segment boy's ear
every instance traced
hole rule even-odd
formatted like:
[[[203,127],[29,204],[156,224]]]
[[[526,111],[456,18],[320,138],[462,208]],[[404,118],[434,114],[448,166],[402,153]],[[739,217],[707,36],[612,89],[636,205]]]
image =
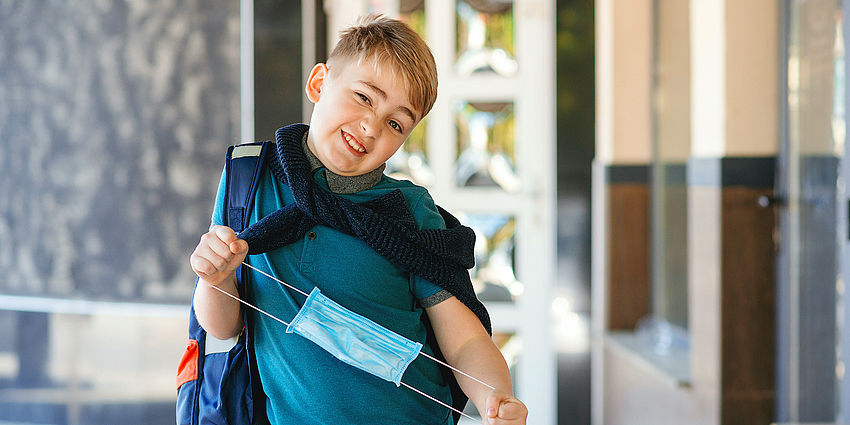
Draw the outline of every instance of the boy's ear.
[[[329,72],[327,65],[323,63],[317,63],[312,69],[306,84],[305,90],[307,97],[312,103],[316,103],[320,98],[323,86]]]

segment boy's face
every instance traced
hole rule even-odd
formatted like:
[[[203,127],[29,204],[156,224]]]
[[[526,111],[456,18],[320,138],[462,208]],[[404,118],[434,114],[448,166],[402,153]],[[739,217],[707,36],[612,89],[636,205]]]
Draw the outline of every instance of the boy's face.
[[[355,59],[336,64],[332,74],[326,64],[318,64],[313,68],[306,86],[307,97],[315,104],[311,117],[308,144],[309,148],[327,168],[338,175],[351,176],[366,174],[384,164],[401,146],[420,119],[418,111],[410,104],[406,87],[402,78],[385,67],[379,72],[372,61],[364,61],[358,65]]]

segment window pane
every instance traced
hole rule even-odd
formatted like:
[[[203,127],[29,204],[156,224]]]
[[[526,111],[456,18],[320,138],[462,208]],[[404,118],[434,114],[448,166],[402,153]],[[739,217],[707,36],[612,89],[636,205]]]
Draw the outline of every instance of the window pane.
[[[522,293],[523,285],[516,280],[515,259],[515,236],[516,222],[513,216],[502,214],[466,214],[460,213],[458,217],[460,221],[474,230],[476,235],[475,256],[475,266],[471,272],[471,278],[477,294],[482,301],[507,302],[514,302],[514,297]]]
[[[457,31],[456,60],[456,69],[460,75],[469,75],[479,72],[493,72],[500,75],[507,76],[515,74],[518,68],[514,53],[514,35],[513,2],[509,0],[458,0],[456,10]]]
[[[515,168],[514,143],[514,108],[512,102],[478,102],[458,101],[455,106],[458,145],[457,149],[458,155],[456,165],[456,181],[459,186],[494,186],[509,191],[516,191],[520,189],[520,181]]]
[[[841,240],[838,213],[840,203],[846,202],[841,193],[840,172],[844,149],[844,113],[842,17],[839,1],[790,1],[788,24],[787,81],[788,143],[783,166],[787,173],[788,218],[784,225],[782,249],[788,252],[779,274],[780,282],[778,351],[777,413],[782,421],[831,422],[838,419],[839,399],[846,400],[847,394],[838,394],[842,367],[839,331],[841,292],[839,288]]]
[[[689,10],[688,3],[675,0],[659,0],[654,3],[656,7],[653,102],[654,133],[653,137],[654,151],[652,169],[651,218],[652,222],[651,247],[652,258],[651,271],[652,287],[651,314],[662,321],[684,328],[688,326],[687,236],[687,199],[686,164],[690,151],[690,87]]]

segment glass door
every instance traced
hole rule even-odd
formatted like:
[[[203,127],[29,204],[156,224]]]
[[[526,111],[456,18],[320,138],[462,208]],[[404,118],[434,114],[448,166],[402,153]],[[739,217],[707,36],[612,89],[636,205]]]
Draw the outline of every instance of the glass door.
[[[785,20],[786,99],[785,134],[780,155],[778,185],[781,238],[779,242],[777,284],[777,422],[826,422],[841,421],[841,399],[844,369],[840,334],[844,333],[842,299],[844,289],[842,271],[850,262],[842,260],[842,249],[846,249],[846,196],[841,172],[844,155],[844,48],[842,0],[792,0],[786,3]]]

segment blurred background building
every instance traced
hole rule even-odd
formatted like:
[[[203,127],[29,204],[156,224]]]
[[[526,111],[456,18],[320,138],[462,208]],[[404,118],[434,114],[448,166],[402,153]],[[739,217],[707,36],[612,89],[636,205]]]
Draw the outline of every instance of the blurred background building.
[[[271,139],[275,128],[310,117],[302,89],[306,72],[333,47],[337,31],[366,12],[381,12],[405,20],[429,42],[438,64],[441,91],[434,109],[389,164],[389,172],[429,187],[438,203],[461,217],[478,235],[473,283],[493,315],[497,342],[511,367],[517,393],[531,408],[530,424],[695,424],[850,423],[850,389],[845,374],[850,341],[850,297],[843,296],[850,266],[848,223],[850,161],[845,161],[845,19],[850,0],[301,0],[119,0],[75,2],[0,0],[0,319],[0,424],[173,424],[175,367],[185,344],[187,307],[195,280],[186,260],[207,224],[226,146],[241,141]]]
[[[492,313],[496,341],[510,365],[517,393],[531,408],[530,424],[590,423],[590,174],[594,142],[593,110],[594,14],[592,1],[511,0],[240,0],[117,0],[76,2],[0,0],[0,194],[0,355],[0,424],[161,424],[174,422],[175,372],[186,341],[187,313],[194,282],[187,258],[207,226],[226,147],[241,141],[272,139],[276,127],[308,119],[311,109],[302,92],[307,71],[333,47],[337,32],[364,13],[379,12],[405,20],[427,40],[437,60],[441,90],[434,109],[389,164],[389,173],[427,186],[438,202],[476,230],[478,243],[472,282]]]
[[[848,166],[845,143],[846,78],[845,53],[848,1],[825,0],[751,1],[701,0],[596,0],[597,133],[593,177],[592,415],[594,424],[699,424],[850,423],[850,388],[845,374],[850,340],[845,282],[850,266],[848,246]]]

